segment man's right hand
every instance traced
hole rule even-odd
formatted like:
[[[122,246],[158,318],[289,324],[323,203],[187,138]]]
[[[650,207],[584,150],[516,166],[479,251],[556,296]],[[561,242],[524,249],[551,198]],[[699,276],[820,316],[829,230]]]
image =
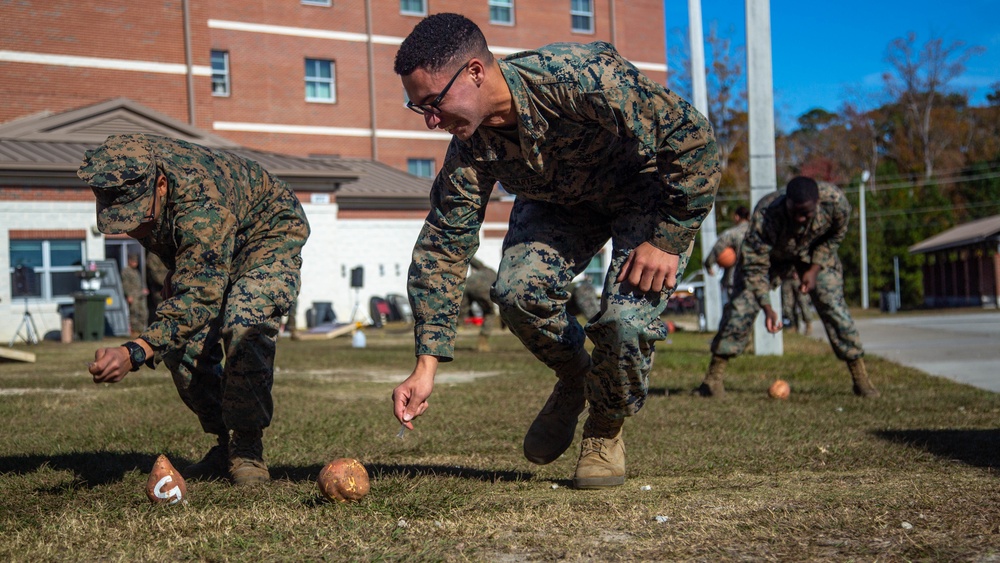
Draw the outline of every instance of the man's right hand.
[[[765,326],[769,333],[776,333],[782,330],[783,326],[782,320],[770,305],[764,305],[762,308],[765,314]]]
[[[428,407],[427,400],[432,393],[434,380],[438,363],[437,356],[422,355],[417,357],[417,364],[414,370],[406,380],[394,389],[392,396],[395,417],[408,429],[413,430],[412,420],[424,413]]]

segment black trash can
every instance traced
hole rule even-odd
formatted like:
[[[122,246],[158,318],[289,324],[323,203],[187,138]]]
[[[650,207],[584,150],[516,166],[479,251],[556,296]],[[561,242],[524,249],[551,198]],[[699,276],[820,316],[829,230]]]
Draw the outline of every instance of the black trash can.
[[[80,292],[74,294],[74,306],[73,310],[74,320],[74,332],[77,339],[81,341],[99,341],[103,339],[105,331],[105,296],[91,292]]]

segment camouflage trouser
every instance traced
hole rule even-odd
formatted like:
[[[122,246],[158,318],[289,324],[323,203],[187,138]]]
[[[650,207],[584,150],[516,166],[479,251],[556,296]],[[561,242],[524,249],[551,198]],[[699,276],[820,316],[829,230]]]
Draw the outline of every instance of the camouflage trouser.
[[[203,330],[193,336],[186,347],[176,353],[163,355],[164,364],[170,369],[176,387],[183,401],[198,417],[204,430],[213,434],[222,434],[229,430],[251,431],[268,427],[273,413],[272,390],[276,342],[281,318],[298,295],[300,261],[297,257],[293,260],[262,265],[231,281],[223,301],[221,316],[215,319]]]
[[[838,358],[845,361],[861,358],[864,354],[861,340],[844,298],[842,266],[838,259],[833,268],[821,268],[817,277],[817,285],[809,295],[825,328],[832,348]],[[737,272],[736,283],[731,301],[725,307],[718,332],[710,345],[713,354],[729,357],[741,354],[748,343],[755,319],[761,307],[750,291],[744,286],[741,273]],[[772,268],[771,276],[773,280],[783,268],[787,273],[789,265]]]
[[[504,321],[534,355],[552,369],[557,370],[571,362],[584,347],[585,335],[594,343],[593,368],[586,378],[586,395],[593,411],[616,418],[634,415],[643,406],[648,390],[648,378],[655,341],[665,339],[668,332],[660,318],[672,289],[656,294],[640,294],[615,281],[630,251],[651,236],[657,218],[634,204],[617,205],[611,204],[562,206],[518,198],[514,203],[497,280],[492,293]],[[584,270],[610,238],[613,243],[613,258],[605,282],[599,313],[584,327],[565,309],[570,296],[568,289],[574,277]],[[690,250],[681,256],[679,280],[690,256]]]
[[[128,305],[129,309],[129,317],[130,329],[132,333],[140,333],[146,328],[149,317],[145,295],[140,294],[133,298],[133,302]]]
[[[812,320],[810,296],[799,291],[800,281],[795,278],[784,278],[781,283],[782,309],[782,318],[791,320],[791,327],[798,327],[800,323],[810,324]]]

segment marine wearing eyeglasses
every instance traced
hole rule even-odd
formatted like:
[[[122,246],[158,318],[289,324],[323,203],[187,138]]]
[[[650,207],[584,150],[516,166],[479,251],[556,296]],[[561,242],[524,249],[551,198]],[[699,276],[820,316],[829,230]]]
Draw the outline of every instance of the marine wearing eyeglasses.
[[[393,392],[394,414],[408,428],[427,408],[438,364],[453,359],[456,325],[467,267],[477,248],[486,206],[496,181],[516,196],[492,295],[506,324],[535,356],[555,372],[558,382],[524,437],[523,450],[527,459],[540,465],[554,461],[572,444],[578,420],[588,401],[590,408],[573,483],[579,488],[620,486],[625,479],[623,419],[639,412],[645,402],[654,345],[668,333],[660,315],[688,261],[694,236],[712,205],[719,176],[718,151],[708,122],[683,100],[642,74],[608,43],[554,44],[496,60],[478,26],[459,14],[436,14],[421,21],[399,47],[394,66],[410,101],[406,106],[423,116],[425,126],[454,135],[431,192],[431,209],[414,249],[407,285],[415,318],[416,368]],[[566,310],[570,284],[610,240],[614,248],[598,314],[583,327]],[[587,336],[595,343],[592,357],[583,346]]]

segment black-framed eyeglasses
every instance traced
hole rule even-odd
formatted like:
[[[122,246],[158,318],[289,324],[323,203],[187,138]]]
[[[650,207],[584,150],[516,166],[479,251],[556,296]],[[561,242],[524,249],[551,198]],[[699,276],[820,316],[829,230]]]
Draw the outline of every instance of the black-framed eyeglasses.
[[[153,191],[153,198],[151,208],[148,215],[143,218],[140,224],[144,224],[148,223],[152,221],[156,218],[156,203],[158,198],[155,185],[154,184]]]
[[[425,104],[415,104],[407,100],[406,107],[421,115],[429,114],[438,116],[441,112],[439,106],[452,85],[471,62],[471,59],[463,65],[462,65],[440,93],[432,102]]]

